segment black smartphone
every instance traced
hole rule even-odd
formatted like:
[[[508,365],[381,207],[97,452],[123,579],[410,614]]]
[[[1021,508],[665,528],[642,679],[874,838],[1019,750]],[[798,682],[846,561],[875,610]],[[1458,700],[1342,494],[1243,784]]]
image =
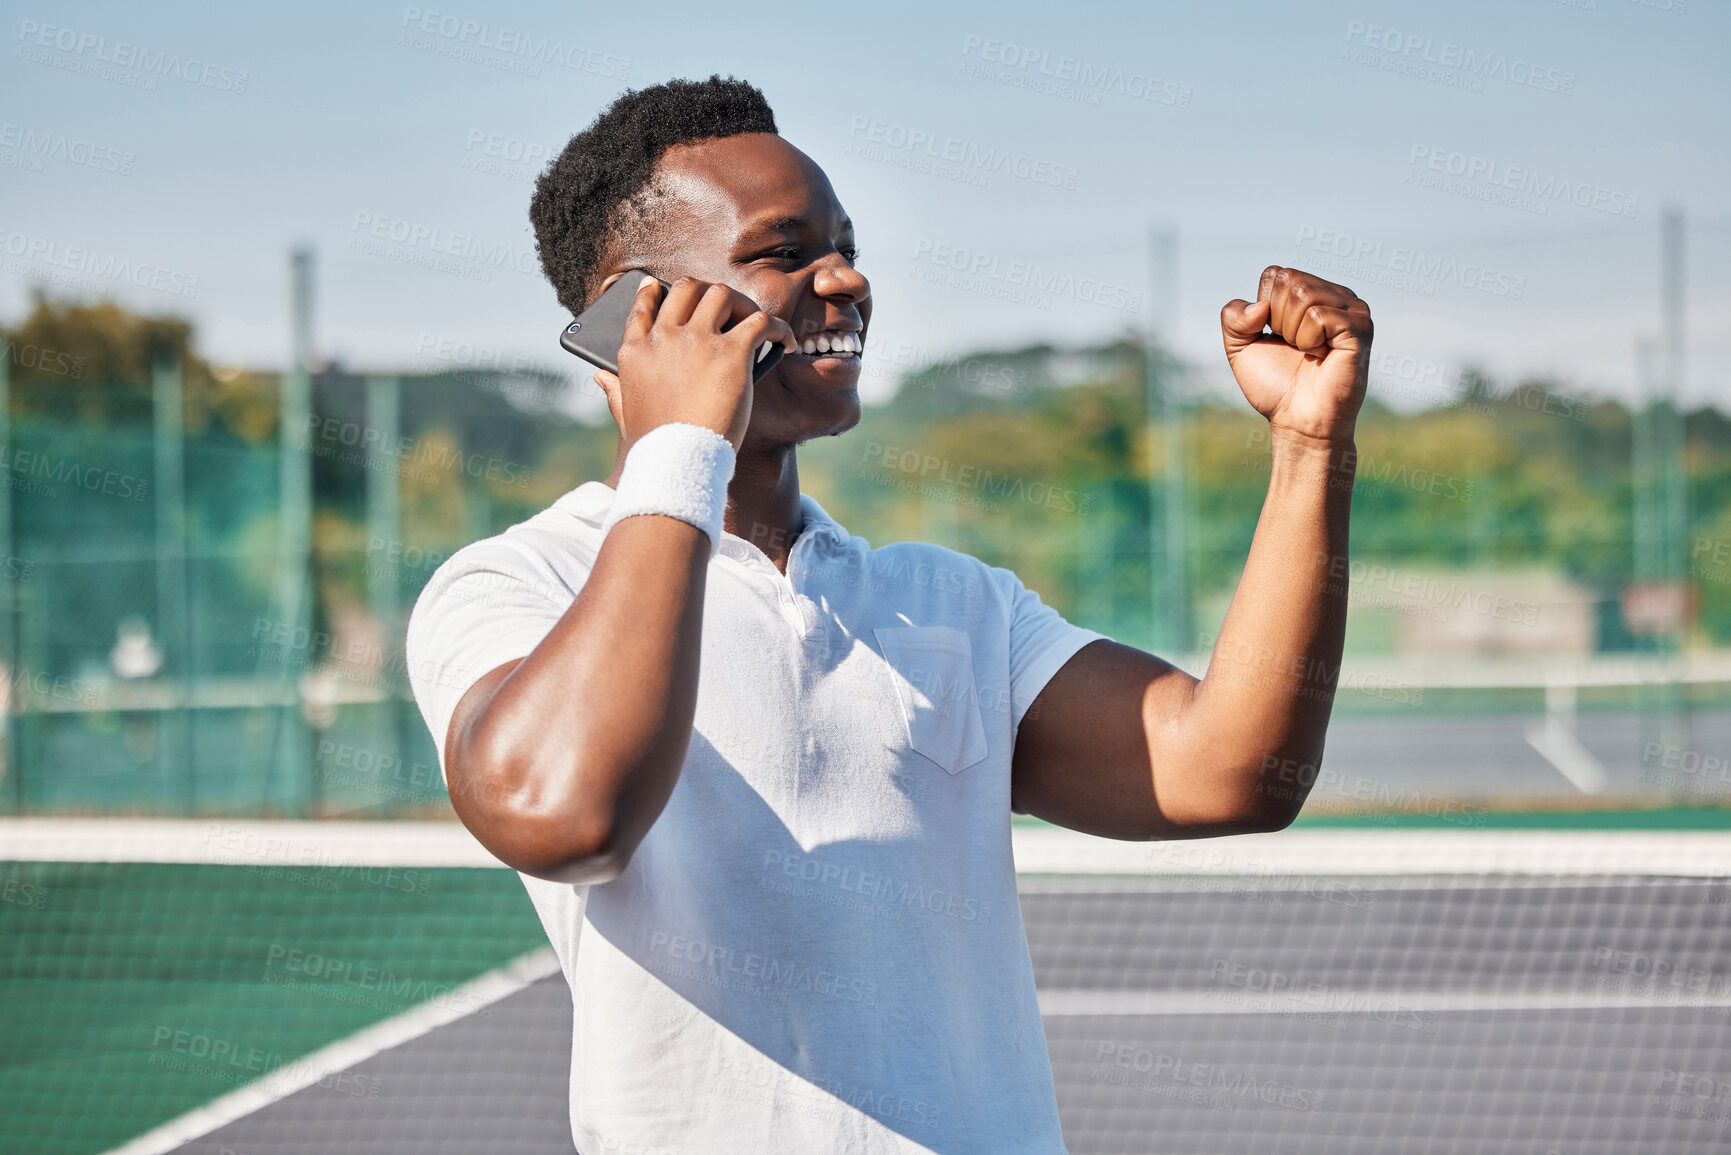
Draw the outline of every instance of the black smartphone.
[[[564,329],[559,341],[564,349],[598,367],[617,374],[617,354],[623,339],[623,331],[638,288],[646,271],[633,269],[620,278]],[[753,371],[754,384],[778,363],[784,353],[781,344],[766,340],[758,351]],[[664,300],[671,286],[665,281],[660,281]],[[721,327],[724,332],[736,323],[731,319]]]

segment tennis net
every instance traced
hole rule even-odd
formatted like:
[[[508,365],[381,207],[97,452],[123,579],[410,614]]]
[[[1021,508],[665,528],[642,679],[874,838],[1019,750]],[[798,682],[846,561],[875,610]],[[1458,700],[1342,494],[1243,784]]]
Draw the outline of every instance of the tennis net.
[[[1030,823],[1015,828],[1023,905],[1066,1137],[1072,1152],[1709,1152],[1731,1144],[1731,835],[1715,831],[1318,828],[1195,843],[1113,844]],[[55,1153],[185,1151],[220,1153],[493,1151],[568,1153],[569,995],[521,884],[453,824],[10,820],[0,833],[0,1000],[6,1022],[0,1128],[6,1150]]]

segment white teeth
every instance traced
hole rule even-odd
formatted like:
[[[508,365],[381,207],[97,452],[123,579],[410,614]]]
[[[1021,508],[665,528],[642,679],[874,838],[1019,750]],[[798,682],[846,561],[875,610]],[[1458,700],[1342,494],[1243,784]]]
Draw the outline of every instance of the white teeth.
[[[834,354],[841,355],[860,353],[863,348],[863,344],[858,334],[840,331],[821,333],[812,338],[805,339],[801,345],[801,352],[808,355]]]

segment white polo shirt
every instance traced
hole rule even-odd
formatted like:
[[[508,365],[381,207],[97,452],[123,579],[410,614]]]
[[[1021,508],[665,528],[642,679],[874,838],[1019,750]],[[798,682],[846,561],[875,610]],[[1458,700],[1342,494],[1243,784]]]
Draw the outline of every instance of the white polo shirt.
[[[1063,1152],[1053,1081],[1017,897],[1010,834],[1011,759],[1017,727],[1036,694],[1078,649],[1104,635],[1069,624],[1007,570],[925,542],[870,548],[803,495],[804,524],[783,576],[757,547],[728,532],[707,573],[698,700],[688,756],[668,804],[618,879],[579,887],[522,876],[570,981],[574,1002],[570,1111],[574,1141],[583,1155],[743,1151],[766,1155],[848,1152]],[[567,609],[593,567],[614,490],[589,481],[523,524],[457,552],[432,577],[412,613],[406,649],[414,692],[442,756],[448,722],[463,693],[485,672],[530,653]]]

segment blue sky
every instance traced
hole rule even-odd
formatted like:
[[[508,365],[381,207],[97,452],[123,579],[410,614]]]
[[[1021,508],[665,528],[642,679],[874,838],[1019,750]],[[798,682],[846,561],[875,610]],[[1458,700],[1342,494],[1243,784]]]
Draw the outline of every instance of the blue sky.
[[[995,345],[1099,340],[1170,314],[1177,346],[1221,387],[1217,310],[1271,262],[1307,267],[1355,287],[1373,306],[1391,388],[1419,401],[1426,384],[1399,365],[1483,366],[1499,376],[1555,374],[1571,392],[1627,394],[1636,340],[1657,333],[1659,207],[1678,202],[1689,219],[1688,397],[1731,405],[1731,148],[1731,16],[1702,0],[1532,0],[1439,4],[869,4],[827,14],[811,6],[460,4],[161,5],[6,3],[0,122],[0,314],[15,319],[44,275],[69,292],[104,291],[133,307],[191,315],[210,354],[225,362],[274,368],[287,353],[287,248],[303,238],[319,250],[319,351],[362,369],[427,365],[477,349],[571,370],[554,341],[564,317],[535,267],[525,212],[534,169],[624,88],[720,70],[763,87],[785,135],[824,165],[859,228],[863,269],[875,280],[877,360],[867,396],[887,391],[894,366]],[[1176,305],[1150,290],[1149,228],[1178,234]]]

